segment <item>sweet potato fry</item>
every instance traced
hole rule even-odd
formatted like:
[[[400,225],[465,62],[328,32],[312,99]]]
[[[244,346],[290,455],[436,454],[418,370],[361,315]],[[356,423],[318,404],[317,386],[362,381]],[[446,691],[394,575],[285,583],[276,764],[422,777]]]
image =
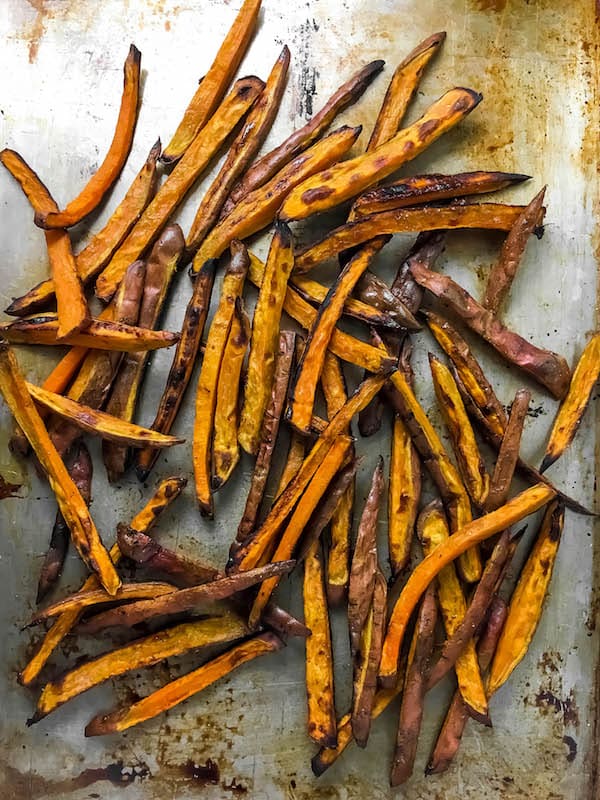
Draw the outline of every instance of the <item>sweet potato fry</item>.
[[[192,270],[196,272],[207,259],[220,256],[234,238],[245,239],[272,223],[276,216],[283,200],[295,186],[309,176],[336,163],[352,146],[360,134],[361,127],[354,128],[343,126],[317,142],[283,167],[264,185],[245,195],[234,207],[229,214],[221,219],[206,238],[198,250],[193,262]]]
[[[325,589],[323,557],[320,541],[315,539],[304,560],[303,596],[304,620],[312,632],[305,645],[306,684],[308,712],[308,736],[322,747],[334,747],[337,743],[337,730],[335,708],[333,658],[330,626]]]
[[[293,267],[293,246],[291,232],[286,225],[277,224],[273,235],[254,313],[246,382],[238,436],[240,444],[247,453],[256,454],[260,441],[260,434],[264,415],[270,398],[274,372],[280,320],[286,293],[287,281]]]
[[[368,64],[357,72],[332,95],[323,107],[303,127],[296,130],[277,147],[257,160],[234,188],[223,210],[222,216],[227,215],[242,198],[264,185],[280,170],[293,159],[319,139],[338,114],[358,100],[374,79],[382,70],[385,62],[378,60]]]
[[[205,264],[202,269],[193,279],[193,292],[186,309],[181,331],[181,337],[176,347],[166,384],[161,397],[156,415],[151,428],[168,434],[175,420],[187,388],[200,347],[201,340],[210,304],[216,266],[216,262],[210,261]],[[146,480],[160,452],[153,448],[145,448],[136,454],[136,472],[141,481]]]
[[[282,641],[272,633],[266,631],[241,643],[195,670],[171,682],[144,698],[107,714],[99,714],[88,723],[85,730],[86,737],[120,732],[168,710],[231,672],[243,664],[257,657],[279,650],[284,646]]]
[[[420,330],[421,326],[409,308],[388,288],[387,284],[372,273],[368,271],[360,279],[356,288],[356,294],[362,302],[366,303],[381,311],[393,314],[400,327],[409,330]],[[380,241],[384,237],[378,237],[370,242]]]
[[[397,786],[406,782],[412,775],[421,726],[428,671],[434,642],[435,627],[437,618],[437,606],[434,589],[431,585],[426,591],[419,610],[413,641],[413,658],[409,659],[403,693],[394,753],[390,777],[390,786]]]
[[[45,229],[57,229],[71,227],[88,215],[98,206],[119,176],[129,154],[136,125],[140,95],[141,52],[132,44],[124,64],[124,84],[119,114],[112,142],[102,163],[79,194],[61,211],[36,212],[35,219],[36,224]]]
[[[401,417],[396,414],[393,426],[390,466],[388,501],[388,548],[392,577],[397,577],[409,562],[411,545],[421,492],[421,467],[418,455],[412,443],[410,435]]]
[[[524,207],[490,203],[481,203],[473,205],[450,205],[439,207],[406,208],[369,215],[347,223],[335,229],[314,243],[296,253],[295,270],[296,274],[304,274],[322,262],[379,235],[420,231],[463,229],[509,230]]]
[[[360,644],[360,638],[371,606],[377,569],[377,530],[379,510],[384,489],[383,466],[383,458],[379,456],[359,524],[350,571],[348,593],[348,621],[352,656],[356,657]]]
[[[211,468],[211,451],[217,391],[223,358],[236,306],[236,299],[241,297],[249,262],[246,248],[242,243],[234,240],[231,245],[231,260],[223,281],[219,305],[211,323],[197,388],[195,407],[195,416],[192,453],[197,499],[201,513],[212,518],[214,511],[210,476]]]
[[[262,0],[245,0],[221,45],[209,70],[202,80],[187,108],[177,129],[160,159],[166,163],[174,163],[192,146],[198,134],[210,121],[224,95],[244,56],[254,32]]]
[[[120,585],[120,580],[96,529],[85,502],[56,450],[40,417],[21,374],[15,357],[5,341],[0,340],[0,391],[17,422],[27,437],[46,475],[57,500],[59,508],[70,530],[72,539],[82,558],[92,572],[96,572],[102,584],[109,594],[115,594]]]
[[[400,168],[403,164],[415,157],[459,122],[479,104],[483,96],[469,89],[457,88],[451,90],[430,106],[424,115],[409,127],[396,133],[393,137],[373,150],[316,174],[299,184],[288,196],[282,206],[280,217],[287,221],[302,219],[334,207],[358,194],[373,184],[383,179]]]
[[[63,339],[87,327],[90,315],[72,251],[70,238],[67,232],[61,229],[45,232],[45,238],[52,279],[56,284],[56,297],[58,313],[57,336]],[[14,151],[6,149],[0,152],[0,161],[18,182],[32,205],[36,213],[41,213],[59,211],[56,203],[45,186],[20,155]]]
[[[568,392],[556,416],[540,471],[543,472],[559,458],[572,441],[580,424],[590,399],[593,388],[597,381],[600,374],[600,333],[595,333],[584,349],[574,370]]]
[[[476,333],[486,341],[502,356],[510,363],[516,365],[526,372],[549,391],[557,399],[562,399],[567,393],[571,375],[568,365],[563,357],[546,349],[537,347],[503,325],[500,320],[482,306],[467,292],[448,276],[433,272],[422,266],[415,264],[410,268],[416,281],[442,300]]]
[[[485,724],[490,726],[486,694],[478,666],[474,642],[472,638],[466,645],[464,651],[456,660],[455,667],[459,690],[472,716]],[[453,564],[449,564],[437,574],[437,594],[447,636],[452,636],[467,611],[467,603]],[[449,532],[441,503],[434,500],[421,511],[417,525],[418,534],[426,557],[437,547],[444,544],[449,539]]]
[[[456,174],[428,174],[409,176],[391,184],[371,189],[358,197],[355,201],[352,209],[354,218],[412,206],[483,193],[495,192],[530,179],[527,175],[499,172],[476,171]],[[540,219],[537,215],[534,222],[539,225]]]
[[[430,352],[429,362],[438,405],[450,435],[457,464],[466,489],[477,507],[484,508],[490,487],[490,479],[478,447],[472,427],[459,391],[449,369]]]
[[[508,497],[516,465],[518,460],[521,438],[531,396],[529,391],[522,389],[516,393],[500,448],[498,454],[485,507],[487,511],[493,510],[505,503]]]
[[[194,141],[144,212],[139,220],[96,281],[96,295],[103,300],[108,300],[114,293],[128,264],[140,257],[156,238],[175,210],[183,200],[199,176],[207,167],[227,137],[251,107],[265,85],[257,77],[239,78],[229,94]]]
[[[263,143],[272,125],[278,110],[285,87],[290,58],[290,50],[285,45],[267,80],[265,87],[244,123],[242,129],[231,146],[226,158],[217,175],[201,201],[186,239],[187,254],[194,254],[211,229],[217,222],[222,208],[236,181],[243,173],[252,161]]]
[[[213,468],[211,483],[213,490],[218,490],[227,482],[239,460],[238,429],[238,398],[242,368],[250,336],[250,322],[243,306],[242,297],[237,297],[235,308],[228,337],[223,356],[223,365],[218,381],[214,423],[213,458]]]
[[[448,711],[434,749],[433,753],[425,771],[427,775],[441,773],[447,769],[458,750],[462,735],[469,718],[469,712],[458,690],[456,691]],[[479,642],[478,649],[479,666],[482,672],[487,669],[493,656],[500,635],[506,620],[507,610],[506,603],[500,598],[496,597],[484,632]]]
[[[518,218],[505,240],[498,260],[491,269],[486,286],[482,305],[492,313],[497,315],[506,295],[510,289],[524,253],[528,241],[544,211],[543,204],[546,188],[545,186],[533,199]]]
[[[51,535],[49,547],[41,567],[36,600],[38,606],[55,585],[61,573],[68,550],[70,535],[68,526],[59,509],[57,513]],[[70,475],[85,503],[89,506],[91,499],[91,486],[93,471],[92,461],[88,450],[84,443],[80,441],[76,446],[65,464]]]
[[[247,628],[241,618],[232,612],[225,614],[181,624],[136,640],[86,662],[65,673],[56,680],[46,684],[40,696],[34,716],[29,722],[30,724],[38,721],[72,698],[108,680],[133,670],[149,666],[167,658],[195,649],[239,639],[247,633]]]
[[[448,538],[446,543],[438,547],[417,566],[410,576],[395,605],[389,621],[383,649],[379,676],[380,684],[389,686],[395,683],[399,653],[408,621],[423,591],[442,569],[470,547],[511,526],[548,503],[555,495],[555,491],[546,485],[539,483],[513,498],[499,509],[469,523]]]
[[[300,469],[305,456],[305,438],[293,431],[290,433],[290,441],[286,461],[280,476],[274,500],[276,501]]]

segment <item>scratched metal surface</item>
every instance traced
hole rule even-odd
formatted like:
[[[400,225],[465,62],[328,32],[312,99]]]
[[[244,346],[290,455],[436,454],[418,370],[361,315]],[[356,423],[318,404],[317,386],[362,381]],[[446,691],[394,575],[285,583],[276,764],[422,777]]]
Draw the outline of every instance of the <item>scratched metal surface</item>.
[[[385,58],[389,68],[343,121],[364,123],[368,130],[394,66],[419,39],[445,28],[449,39],[422,84],[412,115],[452,85],[468,85],[484,92],[485,101],[467,121],[424,154],[409,170],[514,169],[536,177],[510,196],[524,201],[547,182],[547,223],[545,239],[530,246],[506,311],[507,320],[527,337],[560,351],[572,362],[596,324],[597,85],[597,35],[592,2],[540,0],[398,0],[325,0],[288,4],[265,0],[259,33],[241,69],[264,77],[284,41],[292,48],[292,65],[288,90],[267,147],[303,121],[348,74],[370,59]],[[18,631],[33,610],[37,572],[56,509],[46,486],[6,451],[10,417],[0,408],[0,473],[23,487],[19,498],[0,501],[1,638],[0,795],[7,800],[114,798],[142,799],[251,797],[257,800],[392,797],[387,781],[397,709],[376,722],[367,751],[352,749],[319,781],[309,771],[312,748],[304,732],[303,646],[295,640],[280,654],[251,665],[178,708],[120,736],[84,740],[83,727],[92,714],[198,664],[198,656],[173,661],[143,675],[128,676],[81,697],[31,729],[24,726],[36,696],[18,686],[15,677],[31,646],[28,633]],[[95,169],[112,134],[121,84],[121,64],[131,40],[142,50],[145,75],[143,101],[133,149],[123,177],[90,227],[97,230],[137,169],[158,133],[166,142],[199,77],[204,73],[239,3],[179,0],[3,0],[0,18],[2,85],[0,116],[0,145],[20,150],[64,204]],[[598,599],[600,550],[590,519],[569,515],[544,617],[526,659],[491,704],[494,730],[469,725],[457,762],[443,777],[423,778],[423,769],[445,706],[448,686],[430,695],[414,777],[401,792],[405,798],[591,798],[597,796]],[[3,305],[46,275],[42,235],[31,223],[31,212],[14,182],[0,174],[0,292]],[[159,540],[221,562],[244,500],[250,465],[245,460],[235,479],[217,498],[217,520],[211,524],[197,518],[191,488],[160,524]],[[595,502],[597,396],[573,446],[551,473],[558,483],[589,506]],[[441,265],[477,294],[500,243],[497,237],[454,234]],[[118,520],[128,519],[152,490],[128,477],[114,491],[107,486],[101,464],[97,461],[92,512],[108,541]],[[533,401],[523,447],[526,456],[538,462],[556,404],[533,385]],[[339,709],[346,708],[350,693],[346,631],[340,614],[334,619]],[[138,418],[150,422],[170,355],[161,351],[153,360]],[[507,404],[518,386],[530,384],[480,347],[481,356]],[[437,421],[424,360],[432,342],[423,334],[415,340],[419,394]],[[389,454],[389,424],[378,437],[358,444],[368,456],[360,476],[360,500],[376,453]],[[31,378],[42,380],[56,354],[19,348],[19,359]],[[190,443],[160,461],[152,481],[176,471],[190,475]],[[71,641],[47,674],[108,643]],[[182,276],[165,324],[176,329],[185,303],[187,278]],[[379,266],[382,276],[391,276],[405,240],[384,250]],[[76,556],[70,557],[61,592],[78,585],[82,573]],[[300,614],[297,586],[282,591],[282,601]],[[177,429],[189,435],[192,416],[189,397]],[[193,197],[179,216],[184,228],[191,220]]]

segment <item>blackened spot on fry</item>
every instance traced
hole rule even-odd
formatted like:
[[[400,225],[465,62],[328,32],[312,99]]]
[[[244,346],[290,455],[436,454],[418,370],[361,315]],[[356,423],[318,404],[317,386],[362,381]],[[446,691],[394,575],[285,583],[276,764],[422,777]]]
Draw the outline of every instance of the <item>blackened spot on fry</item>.
[[[430,135],[438,126],[439,122],[436,118],[425,122],[420,125],[418,131],[418,137],[420,141],[425,141]]]
[[[334,193],[334,189],[330,187],[321,186],[313,189],[309,189],[304,192],[301,197],[302,202],[309,205],[314,202],[325,199]]]

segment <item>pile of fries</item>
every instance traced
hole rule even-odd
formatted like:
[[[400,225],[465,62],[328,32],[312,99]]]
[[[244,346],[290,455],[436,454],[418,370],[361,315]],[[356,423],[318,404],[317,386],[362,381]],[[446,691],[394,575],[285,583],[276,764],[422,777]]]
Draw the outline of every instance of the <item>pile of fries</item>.
[[[481,171],[450,175],[428,174],[386,180],[469,114],[483,98],[472,89],[450,88],[408,127],[402,122],[425,70],[446,37],[437,33],[416,47],[395,69],[365,150],[344,159],[362,134],[359,126],[328,130],[339,113],[357,101],[384,67],[376,60],[348,79],[305,126],[258,159],[284,93],[291,53],[284,47],[266,81],[246,76],[231,83],[256,28],[261,0],[245,0],[211,67],[197,89],[166,149],[158,141],[106,225],[75,255],[68,229],[86,219],[106,197],[128,158],[138,115],[141,54],[133,45],[125,62],[123,95],[113,141],[100,168],[64,210],[21,155],[5,148],[0,160],[26,194],[46,239],[50,277],[10,304],[7,313],[18,318],[0,329],[0,390],[16,421],[10,447],[24,458],[31,452],[55,494],[59,509],[39,581],[38,604],[56,587],[70,539],[91,573],[79,591],[40,609],[30,624],[53,620],[38,650],[19,675],[22,685],[32,686],[66,635],[150,624],[151,633],[76,666],[43,686],[31,723],[101,682],[185,652],[225,643],[221,654],[147,696],[92,718],[86,736],[116,733],[162,713],[249,661],[281,649],[290,635],[306,638],[307,734],[320,748],[311,765],[320,776],[353,740],[364,748],[374,721],[397,696],[401,698],[391,785],[405,783],[413,769],[426,692],[453,671],[458,685],[428,765],[429,773],[448,769],[468,719],[490,725],[489,699],[523,659],[537,627],[559,547],[566,509],[589,513],[542,475],[572,441],[600,372],[600,333],[591,337],[573,373],[563,357],[529,342],[502,322],[502,310],[530,237],[542,234],[544,189],[526,207],[476,199],[524,181],[525,175]],[[144,508],[119,530],[109,551],[89,514],[93,463],[82,439],[84,432],[101,437],[104,464],[112,484],[133,467],[142,482],[149,478],[161,450],[183,442],[172,430],[193,437],[193,478],[200,515],[227,514],[214,498],[238,467],[241,449],[255,458],[246,504],[224,566],[196,561],[160,546],[149,531],[188,483],[184,476],[164,479]],[[459,329],[462,324],[492,346],[513,370],[520,370],[561,403],[539,471],[518,456],[531,392],[519,389],[508,414]],[[503,230],[504,241],[480,301],[434,266],[450,229]],[[429,330],[446,358],[430,355],[431,380],[452,448],[452,458],[414,393],[410,351]],[[355,503],[356,447],[354,417],[363,438],[379,430],[386,407],[392,415],[388,478],[380,455],[364,505]],[[335,606],[346,610],[354,674],[352,708],[339,718],[335,706],[330,613]],[[148,428],[133,422],[151,349],[174,346],[172,362],[154,420]],[[41,387],[25,381],[10,343],[69,346]],[[191,287],[180,333],[158,329],[176,271],[190,264]],[[538,509],[546,510],[509,603],[503,582],[523,532],[514,527]],[[369,269],[394,233],[419,234],[389,287]],[[218,153],[227,155],[201,201],[187,236],[171,218]],[[299,248],[291,223],[342,206],[348,221]],[[303,562],[304,622],[276,605],[273,595],[282,578]],[[177,414],[198,363],[194,431],[177,430]],[[288,458],[278,479],[272,465],[280,431],[290,429]],[[331,258],[339,261],[339,274],[328,286],[308,274]],[[266,229],[271,243],[264,264],[244,242]],[[348,397],[343,364],[365,370],[361,385]],[[388,493],[387,554],[377,536],[382,498]],[[422,470],[427,470],[439,496],[422,505]],[[136,562],[145,580],[125,581],[119,563]],[[366,327],[367,337],[359,338],[338,325],[346,316]],[[216,272],[225,270],[215,311],[208,319]],[[248,282],[259,290],[252,316],[243,303]],[[105,303],[101,315],[91,315],[89,292]],[[491,466],[479,453],[482,440],[497,454]],[[511,495],[515,471],[530,487]],[[274,501],[267,507],[266,486],[277,479]],[[445,631],[443,645],[436,644],[436,629]],[[321,391],[327,419],[318,414]],[[411,567],[415,547],[424,557]]]

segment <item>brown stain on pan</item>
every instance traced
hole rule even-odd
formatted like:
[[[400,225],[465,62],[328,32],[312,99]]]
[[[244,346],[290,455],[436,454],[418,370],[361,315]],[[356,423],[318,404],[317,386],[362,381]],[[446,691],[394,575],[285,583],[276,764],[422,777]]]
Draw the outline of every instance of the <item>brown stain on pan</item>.
[[[25,0],[35,12],[34,19],[20,31],[19,36],[28,42],[28,58],[30,65],[36,62],[40,45],[47,30],[48,23],[56,19],[64,20],[74,12],[80,24],[87,25],[82,13],[86,10],[92,14],[96,14],[96,3],[82,3],[77,0]]]

